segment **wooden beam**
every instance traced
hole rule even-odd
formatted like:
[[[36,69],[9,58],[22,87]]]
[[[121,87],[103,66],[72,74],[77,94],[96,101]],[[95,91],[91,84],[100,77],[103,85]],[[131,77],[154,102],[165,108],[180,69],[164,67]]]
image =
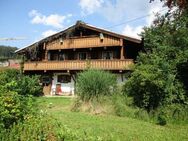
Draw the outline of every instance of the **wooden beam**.
[[[121,60],[125,59],[124,52],[125,52],[124,49],[123,43],[123,39],[120,39],[121,50],[120,53],[121,56],[120,57]]]
[[[120,46],[123,46],[123,39],[120,39]]]
[[[48,61],[48,51],[46,47],[46,43],[44,41],[43,46],[44,51],[45,49],[45,56],[44,61]]]

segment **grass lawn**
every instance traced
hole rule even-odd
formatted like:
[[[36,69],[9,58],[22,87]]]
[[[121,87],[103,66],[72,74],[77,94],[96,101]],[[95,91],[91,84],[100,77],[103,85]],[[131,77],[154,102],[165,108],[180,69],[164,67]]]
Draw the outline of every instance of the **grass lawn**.
[[[39,105],[41,109],[46,111],[64,124],[72,130],[81,134],[86,134],[96,136],[101,136],[104,140],[121,141],[188,141],[188,125],[174,125],[160,126],[153,123],[146,122],[141,120],[134,119],[126,117],[120,117],[108,115],[93,115],[85,113],[79,112],[74,112],[70,111],[71,104],[73,103],[74,99],[58,97],[52,97],[48,98],[46,97],[38,98]]]

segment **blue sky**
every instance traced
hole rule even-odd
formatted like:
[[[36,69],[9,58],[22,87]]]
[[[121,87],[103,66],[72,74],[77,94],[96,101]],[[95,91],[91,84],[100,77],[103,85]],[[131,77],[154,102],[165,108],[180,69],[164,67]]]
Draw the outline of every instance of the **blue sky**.
[[[162,9],[165,9],[159,1],[159,0],[153,3],[149,3],[149,0],[86,0],[0,0],[0,10],[1,8],[0,17],[0,39],[5,38],[15,38],[24,37],[24,40],[6,41],[0,40],[0,45],[6,45],[15,46],[20,48],[28,45],[43,38],[62,30],[74,24],[77,20],[81,20],[89,24],[100,27],[122,34],[138,38],[137,34],[141,32],[143,26],[149,26],[154,18],[154,14]],[[142,19],[136,20],[132,22],[127,23],[125,22],[138,17],[144,16],[149,14],[151,15]],[[119,26],[115,26],[112,28],[107,28],[120,23],[126,23]]]

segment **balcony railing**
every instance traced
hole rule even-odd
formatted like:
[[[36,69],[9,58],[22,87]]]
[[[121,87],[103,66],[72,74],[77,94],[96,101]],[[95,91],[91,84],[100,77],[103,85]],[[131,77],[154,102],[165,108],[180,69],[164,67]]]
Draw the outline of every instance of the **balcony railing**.
[[[89,48],[100,47],[117,46],[121,46],[122,44],[121,40],[120,39],[108,36],[105,36],[103,40],[102,40],[98,37],[88,37],[76,38],[66,39],[61,41],[60,39],[57,39],[51,42],[46,44],[46,49],[49,50],[65,49],[69,49],[84,48]]]
[[[24,65],[24,71],[28,71],[43,70],[45,71],[50,70],[83,70],[87,68],[101,69],[104,70],[130,70],[130,66],[133,64],[133,60],[131,59],[126,59],[124,60],[75,60],[57,61],[48,61],[30,62],[25,62]]]

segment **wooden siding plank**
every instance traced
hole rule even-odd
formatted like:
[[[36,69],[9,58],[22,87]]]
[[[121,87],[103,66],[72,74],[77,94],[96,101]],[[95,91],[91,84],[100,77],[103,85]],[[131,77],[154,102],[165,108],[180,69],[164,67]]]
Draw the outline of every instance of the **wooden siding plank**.
[[[46,44],[46,49],[49,50],[65,49],[82,48],[96,47],[109,46],[120,46],[121,44],[121,43],[120,39],[114,38],[115,37],[105,36],[102,42],[99,37],[89,37],[81,38],[71,39],[67,39],[63,40],[63,41],[62,45],[59,40],[60,39],[57,39]]]

